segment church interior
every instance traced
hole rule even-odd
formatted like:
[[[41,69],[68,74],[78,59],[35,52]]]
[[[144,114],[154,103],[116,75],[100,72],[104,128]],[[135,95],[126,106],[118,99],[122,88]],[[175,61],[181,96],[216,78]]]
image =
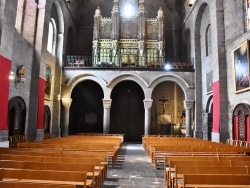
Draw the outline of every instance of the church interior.
[[[5,173],[14,173],[6,171],[3,160],[19,160],[3,155],[37,155],[44,153],[43,157],[50,155],[60,157],[65,152],[65,158],[74,155],[81,158],[85,150],[91,153],[100,154],[103,165],[98,175],[94,175],[91,183],[87,177],[85,183],[76,184],[85,187],[189,187],[184,183],[179,185],[177,173],[172,178],[170,161],[168,154],[184,157],[191,155],[197,157],[227,157],[232,168],[231,155],[244,158],[246,162],[250,151],[250,62],[249,50],[250,28],[250,0],[10,0],[0,0],[0,74],[4,79],[0,86],[0,187],[13,187],[18,185],[3,183]],[[51,182],[36,183],[22,182],[24,187],[50,187]],[[113,182],[111,177],[126,175],[126,170],[130,170],[129,180]],[[139,169],[144,169],[145,175],[153,179],[144,179],[142,184],[137,184],[142,173]],[[77,187],[72,185],[57,182],[58,187]],[[13,162],[12,166],[31,165],[23,161],[18,164]],[[250,183],[244,179],[246,175],[242,175],[242,181],[249,187]],[[52,159],[44,159],[47,163],[54,163]],[[55,170],[42,167],[38,167],[43,170]],[[60,169],[76,168],[64,166]],[[78,177],[77,173],[71,177]],[[186,179],[193,179],[187,175]],[[90,176],[82,173],[81,176]],[[198,179],[204,179],[201,175]],[[30,179],[24,177],[19,179]]]

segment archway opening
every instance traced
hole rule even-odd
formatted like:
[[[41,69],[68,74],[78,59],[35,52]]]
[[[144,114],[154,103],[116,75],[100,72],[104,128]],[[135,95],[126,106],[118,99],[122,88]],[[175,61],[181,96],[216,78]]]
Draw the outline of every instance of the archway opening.
[[[112,92],[111,96],[112,102],[111,106],[110,133],[115,133],[124,134],[124,142],[141,142],[144,131],[144,106],[143,101],[145,97],[142,88],[136,83],[132,81],[123,81],[116,86]]]
[[[25,103],[23,99],[19,97],[15,97],[11,99],[10,99],[9,103],[8,122],[9,136],[21,135],[25,135],[26,114],[26,107]]]
[[[44,106],[44,134],[49,133],[50,133],[51,118],[51,112],[49,106],[45,105],[47,106]]]
[[[76,85],[72,92],[71,99],[72,97],[72,103],[70,108],[69,131],[69,135],[71,135],[79,133],[102,133],[103,131],[103,104],[102,100],[104,96],[102,89],[97,83],[93,81],[88,80],[80,83]]]
[[[249,121],[250,110],[250,106],[249,104],[241,103],[236,106],[234,110],[232,120],[233,118],[233,124],[232,126],[233,134],[232,136],[234,140],[248,141],[250,136],[249,137],[250,132],[249,128],[250,128],[249,124],[250,120]]]
[[[186,124],[185,115],[185,111],[183,103],[184,99],[185,101],[185,96],[183,91],[182,89],[177,83],[169,81],[165,81],[160,83],[155,87],[155,88],[152,94],[152,98],[153,100],[151,117],[152,121],[152,125],[151,130],[152,134],[176,135],[185,135],[185,122]]]

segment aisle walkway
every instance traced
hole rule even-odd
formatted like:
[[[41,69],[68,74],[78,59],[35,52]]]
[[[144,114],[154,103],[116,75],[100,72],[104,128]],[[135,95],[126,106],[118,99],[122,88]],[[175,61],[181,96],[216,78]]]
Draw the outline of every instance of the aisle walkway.
[[[128,187],[139,188],[165,188],[164,183],[163,170],[155,170],[153,165],[143,149],[142,144],[134,144],[124,143],[123,147],[120,153],[114,168],[109,167],[108,172],[108,176],[102,188],[124,188]]]

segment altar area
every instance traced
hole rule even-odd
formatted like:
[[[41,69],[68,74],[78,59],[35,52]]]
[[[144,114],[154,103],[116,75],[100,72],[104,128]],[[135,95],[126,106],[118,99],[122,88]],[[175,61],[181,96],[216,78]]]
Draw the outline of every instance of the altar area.
[[[145,4],[144,0],[120,0],[114,0],[113,8],[111,13],[111,17],[102,17],[101,10],[98,6],[94,16],[94,23],[92,59],[93,66],[100,67],[162,67],[165,60],[164,57],[164,33],[163,12],[159,6],[156,18],[146,18]]]

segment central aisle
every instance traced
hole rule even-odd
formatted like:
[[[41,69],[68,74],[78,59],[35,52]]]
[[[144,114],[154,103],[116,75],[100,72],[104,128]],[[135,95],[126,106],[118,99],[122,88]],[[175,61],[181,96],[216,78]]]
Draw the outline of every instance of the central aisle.
[[[104,184],[101,188],[119,188],[132,187],[137,188],[135,187],[142,188],[165,188],[164,183],[163,170],[156,170],[150,160],[143,148],[141,144],[128,143],[124,143],[124,144],[114,167],[114,168],[109,167],[108,171],[108,175]]]

